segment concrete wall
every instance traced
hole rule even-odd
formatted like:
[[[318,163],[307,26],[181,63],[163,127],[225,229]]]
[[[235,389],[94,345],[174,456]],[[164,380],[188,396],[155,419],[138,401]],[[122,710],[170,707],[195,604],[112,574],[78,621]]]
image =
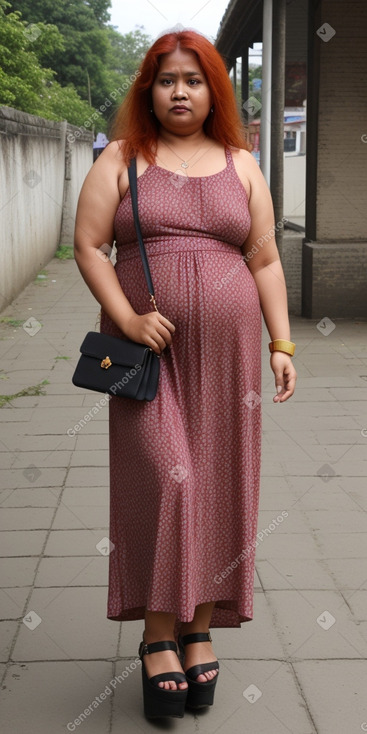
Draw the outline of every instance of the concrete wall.
[[[7,107],[1,107],[0,113],[0,311],[7,306],[53,256],[59,244],[62,231],[65,242],[72,243],[72,231],[78,194],[82,183],[93,161],[91,133],[86,133],[70,145],[67,141],[67,136],[77,129],[64,122],[53,122]]]
[[[306,155],[284,155],[284,216],[291,221],[304,225],[305,209],[305,205],[306,159]]]

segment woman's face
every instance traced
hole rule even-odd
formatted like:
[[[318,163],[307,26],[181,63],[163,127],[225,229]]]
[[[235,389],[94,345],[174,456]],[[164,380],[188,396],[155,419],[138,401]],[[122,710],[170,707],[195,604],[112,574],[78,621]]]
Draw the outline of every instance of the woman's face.
[[[188,135],[201,129],[205,120],[209,114],[212,101],[210,90],[202,69],[199,64],[196,54],[190,51],[184,50],[178,46],[174,52],[163,55],[157,75],[152,87],[152,99],[154,113],[161,124],[167,131],[177,134]]]

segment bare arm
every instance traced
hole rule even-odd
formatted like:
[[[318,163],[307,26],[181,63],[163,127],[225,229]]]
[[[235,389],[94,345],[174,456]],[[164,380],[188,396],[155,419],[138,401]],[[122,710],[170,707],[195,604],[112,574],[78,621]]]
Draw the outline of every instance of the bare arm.
[[[288,315],[287,294],[284,274],[274,236],[274,212],[270,192],[263,176],[253,156],[242,150],[243,169],[246,169],[247,176],[250,181],[250,189],[249,208],[252,222],[249,234],[242,248],[242,252],[246,257],[248,267],[254,278],[258,290],[262,312],[271,340],[280,339],[290,340],[290,328]],[[271,366],[274,372],[276,386],[283,388],[280,395],[274,398],[274,402],[283,402],[293,394],[296,380],[296,373],[290,356],[282,352],[274,352],[270,357]]]
[[[124,168],[117,143],[111,143],[96,160],[85,179],[79,198],[76,219],[74,242],[75,259],[83,278],[91,291],[106,313],[127,337],[141,343],[145,343],[159,354],[171,341],[171,335],[174,331],[174,325],[156,311],[143,315],[137,315],[123,292],[112,263],[100,255],[107,250],[102,245],[112,246],[114,238],[114,217],[120,201],[120,195],[118,183],[120,175]]]

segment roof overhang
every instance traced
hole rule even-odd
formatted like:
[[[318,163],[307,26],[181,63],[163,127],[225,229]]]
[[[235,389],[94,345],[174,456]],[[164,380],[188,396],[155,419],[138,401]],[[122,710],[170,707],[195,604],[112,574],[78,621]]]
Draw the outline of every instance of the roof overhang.
[[[215,45],[220,54],[232,65],[235,59],[243,55],[244,51],[255,43],[262,41],[262,14],[263,4],[262,0],[231,0],[221,21],[219,28]]]

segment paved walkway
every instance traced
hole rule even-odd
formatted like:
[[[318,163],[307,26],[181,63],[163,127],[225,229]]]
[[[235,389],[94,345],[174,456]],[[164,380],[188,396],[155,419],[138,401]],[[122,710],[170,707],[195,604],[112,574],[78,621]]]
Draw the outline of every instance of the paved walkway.
[[[160,725],[147,722],[142,714],[141,667],[135,663],[143,622],[117,623],[106,620],[108,508],[108,406],[92,411],[92,419],[79,423],[102,396],[75,388],[70,381],[85,330],[94,329],[98,306],[82,280],[74,261],[53,260],[46,267],[46,277],[33,281],[0,317],[1,393],[11,395],[35,385],[34,393],[15,398],[2,408],[1,461],[3,467],[1,500],[1,669],[4,679],[0,712],[2,734],[54,734],[71,731],[99,734],[138,733],[158,730],[228,734],[356,734],[367,729],[367,583],[366,486],[367,406],[366,322],[292,320],[292,336],[297,345],[295,363],[299,376],[295,398],[281,406],[273,404],[274,384],[268,363],[267,334],[263,334],[263,439],[262,486],[254,620],[238,629],[213,629],[213,637],[221,668],[214,708]]]

